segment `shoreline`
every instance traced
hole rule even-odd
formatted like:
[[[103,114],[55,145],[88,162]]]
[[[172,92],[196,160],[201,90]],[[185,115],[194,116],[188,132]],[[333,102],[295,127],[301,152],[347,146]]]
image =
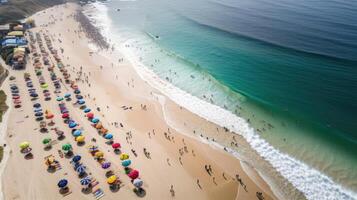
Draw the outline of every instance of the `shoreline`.
[[[103,123],[107,124],[117,135],[123,145],[123,150],[130,152],[129,148],[140,149],[143,144],[152,152],[154,162],[141,157],[132,157],[138,167],[142,171],[148,198],[168,198],[169,194],[162,191],[162,186],[169,188],[171,182],[164,177],[171,177],[175,182],[176,198],[183,199],[190,197],[198,199],[216,199],[220,197],[231,198],[234,194],[236,199],[256,199],[254,191],[261,190],[240,167],[239,160],[221,150],[216,150],[207,145],[192,139],[179,132],[170,129],[164,121],[161,106],[149,92],[157,90],[148,86],[139,76],[128,62],[120,63],[116,70],[110,68],[111,61],[96,53],[92,53],[87,41],[82,32],[72,32],[77,30],[77,23],[70,17],[62,21],[62,17],[67,16],[61,12],[71,15],[73,4],[56,6],[46,10],[46,14],[42,11],[34,16],[39,23],[47,26],[40,26],[32,30],[36,33],[47,34],[61,41],[53,39],[54,46],[58,49],[63,48],[65,52],[59,54],[64,62],[71,71],[72,76],[76,77],[83,67],[84,76],[88,76],[92,85],[88,85],[82,77],[78,77],[77,83],[85,94],[94,98],[89,98],[87,103],[91,108],[100,106],[101,110],[95,113],[104,118]],[[3,191],[10,198],[44,198],[51,194],[54,199],[59,199],[54,181],[60,177],[58,173],[51,175],[44,171],[41,157],[51,152],[43,152],[39,147],[43,145],[39,142],[42,136],[37,133],[24,134],[27,129],[36,128],[32,121],[33,117],[25,120],[20,113],[16,115],[10,115],[9,126],[15,134],[9,141],[9,146],[14,152],[10,157],[8,165],[14,165],[18,161],[17,167],[5,169],[5,173],[1,180],[8,182]],[[16,143],[27,138],[34,145],[35,160],[24,161],[19,154]],[[101,182],[105,182],[99,171],[93,170],[98,167],[94,161],[90,159],[86,150],[73,144],[76,152],[80,152],[91,171]],[[60,174],[65,173],[67,178],[71,180],[72,191],[77,191],[80,187],[72,169],[64,159],[59,159],[63,168]],[[217,183],[205,174],[203,167],[208,162],[213,166]],[[119,194],[124,198],[131,198],[130,183],[123,179],[126,185]],[[97,135],[85,121],[80,121],[88,137],[97,137]],[[25,92],[23,87],[22,72],[11,71],[9,75],[15,75],[21,87],[21,94]],[[246,184],[249,192],[245,192],[235,179],[237,171]],[[177,156],[177,150],[187,144],[188,149],[192,151],[193,156],[188,153],[183,153],[182,158]],[[125,125],[122,129],[113,127],[109,121],[114,119],[119,119]],[[13,181],[30,172],[32,175],[23,183],[17,183]],[[55,104],[43,101],[40,96],[40,101],[49,109],[57,112]],[[70,199],[87,198],[83,194],[75,192],[69,196]],[[125,143],[125,131],[130,131],[134,136],[130,142]],[[23,115],[31,113],[31,102],[26,102]],[[175,137],[174,141],[163,139],[163,133],[168,129],[170,136]],[[35,75],[30,62],[25,71],[30,72],[37,86]],[[124,111],[119,107],[123,105],[131,105],[135,108],[131,111]],[[78,120],[82,114],[76,113],[76,109],[70,106],[69,110],[74,113],[73,117]],[[200,178],[200,183],[204,186],[205,190],[199,190],[195,184],[196,178]],[[264,192],[265,199],[276,199],[270,191]],[[55,119],[56,124],[67,132],[68,128],[63,126],[60,119]],[[140,102],[148,106],[148,111],[138,109]],[[166,156],[170,159],[171,165],[167,166],[166,162],[159,160]],[[114,197],[114,193],[110,193],[107,188],[103,188],[108,198]],[[24,120],[24,126],[16,126],[16,122],[19,118]],[[54,21],[47,21],[43,16],[52,14]],[[113,157],[108,153],[108,159],[116,163],[118,158]],[[48,81],[49,77],[48,72],[44,69],[44,76]],[[126,79],[131,80],[130,87],[126,87]],[[114,74],[120,74],[120,80],[114,79]],[[150,135],[153,126],[157,136]],[[223,180],[225,172],[229,176],[227,180]],[[110,151],[109,147],[101,145],[103,149]],[[13,187],[18,187],[18,191],[14,190]],[[66,28],[60,25],[66,23]],[[71,8],[64,9],[65,5]],[[56,151],[51,150],[54,156]],[[76,51],[80,47],[81,52]],[[24,93],[24,99],[28,96]],[[219,174],[223,172],[223,178]],[[28,189],[23,187],[29,185]],[[198,117],[192,114],[189,116]],[[26,167],[21,167],[26,163]],[[156,176],[160,174],[164,176]]]
[[[228,127],[229,130],[234,130],[234,132],[240,133],[244,133],[243,136],[255,150],[259,152],[259,156],[264,158],[264,160],[268,159],[269,164],[272,164],[274,169],[283,174],[282,178],[292,184],[294,188],[290,188],[290,193],[295,189],[301,191],[310,198],[317,198],[324,188],[325,187],[323,183],[327,181],[328,187],[331,188],[325,191],[334,193],[326,196],[325,198],[329,198],[331,196],[339,196],[349,198],[353,198],[354,195],[352,191],[337,184],[329,177],[317,170],[298,160],[279,151],[260,138],[260,137],[253,134],[246,134],[244,130],[238,129],[244,127],[250,129],[241,123],[236,123],[232,121],[225,123],[220,119],[213,119],[214,123],[219,124],[222,127]],[[141,77],[140,72],[144,71],[143,73],[148,77],[154,79],[152,80],[144,79],[152,86],[160,91],[166,90],[167,93],[163,92],[165,96],[169,96],[170,99],[179,105],[189,109],[193,113],[210,121],[212,121],[212,117],[208,113],[201,115],[203,108],[199,109],[192,108],[188,99],[192,99],[193,96],[185,93],[179,97],[189,96],[186,100],[180,99],[177,94],[167,94],[173,91],[168,90],[176,87],[166,81],[160,78],[146,66],[136,60],[131,63]],[[118,51],[127,51],[123,54],[130,58],[135,59],[135,55],[128,53],[128,48],[123,48],[132,45],[128,42],[128,45],[122,44]],[[304,172],[308,173],[312,173],[311,180],[302,180],[299,174],[303,174]],[[281,185],[275,185],[275,188],[281,188],[284,184],[283,180]],[[110,21],[106,23],[113,23],[103,16],[99,19]],[[225,114],[234,118],[233,114],[227,111]],[[104,32],[109,30],[108,26],[104,26]],[[223,111],[218,108],[214,110],[218,113]],[[103,27],[103,24],[97,24],[97,26]],[[114,38],[107,36],[108,39],[113,40]],[[313,183],[311,185],[305,184],[305,182]],[[284,168],[285,164],[289,169]],[[104,12],[106,10],[100,10],[100,12]],[[215,120],[222,122],[222,123],[218,123]],[[230,127],[231,123],[235,126]],[[295,167],[299,165],[299,169]],[[180,103],[178,99],[182,100]],[[279,177],[281,175],[275,175]],[[273,157],[278,156],[279,158]],[[296,195],[301,197],[299,194]],[[141,48],[137,46],[136,48]],[[239,124],[238,126],[234,125]],[[268,180],[269,178],[264,179]],[[175,99],[175,95],[177,95]],[[236,134],[241,135],[243,134]]]

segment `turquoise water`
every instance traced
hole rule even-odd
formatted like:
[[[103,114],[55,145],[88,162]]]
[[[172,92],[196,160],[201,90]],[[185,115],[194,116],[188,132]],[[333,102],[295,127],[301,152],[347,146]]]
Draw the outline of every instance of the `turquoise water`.
[[[120,33],[122,42],[132,39],[138,47],[136,53],[140,55],[144,64],[151,67],[159,76],[171,82],[178,87],[204,100],[220,106],[250,121],[257,133],[275,147],[319,170],[353,191],[357,191],[357,111],[357,19],[357,1],[308,1],[276,0],[236,1],[232,0],[162,1],[143,1],[107,1],[109,15],[116,32]]]

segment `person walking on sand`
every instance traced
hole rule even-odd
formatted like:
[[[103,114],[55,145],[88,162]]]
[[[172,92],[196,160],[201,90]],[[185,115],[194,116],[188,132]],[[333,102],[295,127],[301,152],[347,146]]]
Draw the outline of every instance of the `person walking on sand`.
[[[197,179],[197,184],[200,189],[202,189],[202,187],[201,187],[199,179]]]
[[[173,185],[171,185],[170,192],[172,197],[175,197],[175,192],[173,188]]]

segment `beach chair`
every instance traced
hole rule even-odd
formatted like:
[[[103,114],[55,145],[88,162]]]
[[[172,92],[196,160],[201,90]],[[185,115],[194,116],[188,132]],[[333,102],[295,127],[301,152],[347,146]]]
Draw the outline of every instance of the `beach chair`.
[[[93,192],[94,197],[98,200],[99,199],[103,197],[104,195],[104,193],[102,189],[99,188]]]

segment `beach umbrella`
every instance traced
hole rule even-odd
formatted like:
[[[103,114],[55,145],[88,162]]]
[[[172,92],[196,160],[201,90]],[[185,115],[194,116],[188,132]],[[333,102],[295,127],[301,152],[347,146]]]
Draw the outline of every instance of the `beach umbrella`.
[[[85,110],[84,108],[84,113],[88,113],[92,110],[90,108],[86,108]]]
[[[91,145],[89,147],[89,151],[92,152],[97,150],[99,148],[97,146]]]
[[[121,154],[120,155],[120,159],[123,160],[129,159],[129,155],[124,153],[123,153]]]
[[[82,99],[80,99],[76,102],[79,102],[77,103],[81,105],[85,104],[85,101]]]
[[[48,85],[47,83],[43,83],[42,85],[41,83],[41,88],[45,89],[49,86]]]
[[[131,164],[131,160],[127,159],[123,161],[122,162],[122,166],[127,167]]]
[[[79,155],[75,155],[72,159],[72,161],[76,163],[81,160],[81,156]]]
[[[80,143],[85,141],[85,137],[81,135],[81,136],[76,137],[76,139],[75,140]]]
[[[142,187],[143,185],[143,181],[139,178],[137,178],[133,180],[133,185],[138,188]]]
[[[95,153],[95,157],[98,158],[105,156],[104,155],[104,153],[100,151],[99,151]]]
[[[65,119],[65,118],[69,118],[69,114],[68,113],[64,113],[63,115],[62,113],[62,118]]]
[[[107,183],[112,184],[117,180],[117,176],[113,175],[111,176],[107,179]]]
[[[102,168],[105,169],[109,168],[111,165],[111,163],[109,162],[106,162],[102,163]]]
[[[77,90],[74,90],[75,95],[76,94],[80,94],[81,93],[80,90],[76,89]]]
[[[58,184],[58,187],[63,188],[65,188],[67,186],[68,182],[66,179],[62,179],[58,182],[57,186]]]
[[[113,135],[109,133],[104,136],[106,140],[107,138],[108,140],[113,138]]]
[[[56,100],[58,101],[62,101],[63,99],[63,97],[57,97]]]
[[[131,179],[135,179],[138,178],[139,174],[139,171],[135,170],[132,170],[128,175]]]
[[[72,148],[71,144],[67,143],[63,145],[62,146],[62,150],[67,151],[71,150]]]
[[[70,123],[69,124],[69,128],[73,128],[77,126],[77,123],[73,122],[72,122]]]
[[[83,99],[83,96],[81,95],[76,95],[76,98],[79,99]]]
[[[94,116],[94,114],[92,113],[87,113],[86,116],[90,119],[92,119]]]
[[[19,145],[21,149],[24,149],[29,147],[30,145],[30,143],[26,141],[21,143],[19,144],[21,145]]]
[[[42,116],[44,114],[41,112],[36,112],[34,115],[37,117]]]
[[[66,93],[64,96],[66,98],[68,98],[72,95],[70,93]]]
[[[89,185],[91,183],[91,179],[88,177],[86,177],[80,180],[81,185]]]
[[[48,144],[52,141],[51,138],[46,138],[42,140],[42,143],[46,145],[47,144]]]
[[[94,123],[98,123],[99,121],[99,119],[97,118],[93,118],[91,122]]]
[[[82,131],[80,130],[76,130],[73,132],[73,136],[77,137],[81,135],[82,133]]]
[[[51,113],[50,113],[46,115],[47,120],[48,119],[51,119],[55,116]]]
[[[85,172],[86,168],[86,167],[82,165],[78,165],[80,166],[76,166],[78,167],[75,169],[77,173],[81,174]]]
[[[103,123],[97,123],[95,126],[96,129],[99,129],[103,127],[102,124]]]
[[[120,143],[113,143],[112,146],[112,148],[117,149],[121,147]]]

